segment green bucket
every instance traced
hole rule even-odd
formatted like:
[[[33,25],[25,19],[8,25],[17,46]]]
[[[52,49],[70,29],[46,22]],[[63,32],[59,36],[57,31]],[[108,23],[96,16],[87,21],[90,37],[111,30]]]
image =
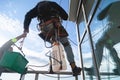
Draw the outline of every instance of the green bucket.
[[[17,72],[21,74],[24,74],[25,73],[27,69],[26,70],[26,66],[28,62],[26,58],[18,52],[12,52],[6,51],[0,61],[0,66],[7,68],[13,71]]]

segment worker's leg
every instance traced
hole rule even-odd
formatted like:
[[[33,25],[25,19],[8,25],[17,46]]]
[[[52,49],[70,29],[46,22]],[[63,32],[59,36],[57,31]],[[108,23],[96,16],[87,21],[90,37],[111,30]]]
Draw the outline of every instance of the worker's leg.
[[[74,62],[74,57],[72,49],[70,44],[67,38],[65,37],[63,38],[61,38],[60,41],[62,44],[65,50],[67,57],[67,58],[70,63],[73,62]]]
[[[99,39],[97,43],[95,45],[95,55],[97,63],[97,66],[99,69],[102,61],[103,53],[104,44],[104,41],[101,37],[101,39]]]
[[[59,39],[63,46],[65,50],[67,57],[68,60],[71,66],[73,73],[74,76],[78,75],[80,73],[81,69],[80,68],[76,66],[74,59],[74,57],[72,49],[67,37],[63,37],[65,38],[61,38]]]
[[[120,66],[120,60],[116,51],[113,47],[114,46],[112,46],[108,44],[106,44],[107,50],[108,48],[110,52],[110,56],[111,56],[113,60],[116,64],[117,66],[119,64]]]
[[[103,54],[104,44],[106,43],[107,39],[105,32],[98,40],[95,45],[95,56],[97,64],[98,69],[99,69],[102,61]],[[94,61],[93,60],[93,64],[91,68],[85,68],[86,71],[88,71],[88,74],[95,74],[96,70],[94,65]]]
[[[117,70],[116,69],[117,73],[119,73],[120,75],[120,58],[119,58],[117,53],[113,46],[114,44],[113,43],[115,42],[110,43],[110,41],[107,41],[109,42],[105,44],[107,49],[110,51],[110,55],[115,63],[116,68]]]

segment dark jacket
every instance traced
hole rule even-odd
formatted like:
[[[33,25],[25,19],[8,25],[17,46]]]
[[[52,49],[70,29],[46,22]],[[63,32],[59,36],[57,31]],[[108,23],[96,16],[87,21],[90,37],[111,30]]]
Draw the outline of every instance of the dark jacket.
[[[27,13],[25,16],[24,23],[24,30],[28,31],[29,30],[29,26],[32,19],[33,18],[38,17],[40,21],[41,20],[45,20],[46,21],[50,19],[52,15],[53,16],[59,15],[57,16],[61,17],[61,19],[66,20],[67,20],[68,16],[68,15],[63,8],[56,3],[57,2],[47,1],[43,1],[41,2],[40,2],[32,9],[28,12]]]

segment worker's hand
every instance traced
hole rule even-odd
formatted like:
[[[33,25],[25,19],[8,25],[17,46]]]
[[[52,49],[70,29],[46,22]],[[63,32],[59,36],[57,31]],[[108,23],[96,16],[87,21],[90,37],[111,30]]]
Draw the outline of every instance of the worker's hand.
[[[23,36],[26,37],[29,32],[29,30],[28,29],[24,29]]]
[[[27,35],[27,33],[24,33],[16,37],[17,40],[22,39],[20,38],[25,38]]]
[[[29,30],[28,29],[24,29],[24,33],[29,33]]]
[[[21,38],[25,38],[27,35],[27,33],[24,33],[19,36],[17,37]]]
[[[27,36],[27,33],[24,33],[20,36],[25,37]]]

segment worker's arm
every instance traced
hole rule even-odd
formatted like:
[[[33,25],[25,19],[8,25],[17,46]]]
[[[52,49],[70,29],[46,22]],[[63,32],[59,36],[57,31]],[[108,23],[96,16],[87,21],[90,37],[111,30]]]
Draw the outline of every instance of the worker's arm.
[[[31,22],[32,18],[33,18],[37,17],[38,13],[37,8],[38,10],[37,6],[35,7],[26,13],[24,21],[24,32],[29,32],[29,26]]]

